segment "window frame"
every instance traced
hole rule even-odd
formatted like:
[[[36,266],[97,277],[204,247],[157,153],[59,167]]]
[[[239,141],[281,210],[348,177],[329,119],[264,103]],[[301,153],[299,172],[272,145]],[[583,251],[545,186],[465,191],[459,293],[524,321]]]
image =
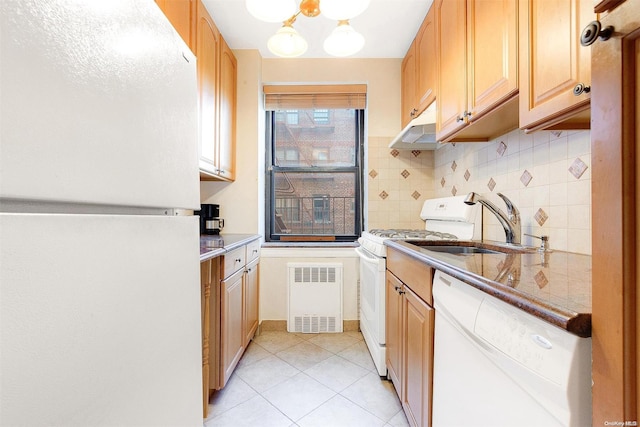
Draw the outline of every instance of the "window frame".
[[[364,190],[363,186],[364,162],[364,131],[365,109],[354,109],[355,128],[354,133],[354,166],[311,166],[305,167],[284,165],[280,166],[276,165],[275,132],[274,132],[278,110],[266,110],[265,144],[265,242],[313,242],[322,241],[355,242],[362,233],[364,221],[363,213],[364,205]],[[355,177],[355,190],[354,233],[346,235],[308,234],[287,234],[283,240],[283,234],[276,233],[275,196],[275,183],[276,175],[281,172],[310,173],[353,173]],[[314,200],[320,196],[313,195]],[[346,212],[352,212],[348,208]]]

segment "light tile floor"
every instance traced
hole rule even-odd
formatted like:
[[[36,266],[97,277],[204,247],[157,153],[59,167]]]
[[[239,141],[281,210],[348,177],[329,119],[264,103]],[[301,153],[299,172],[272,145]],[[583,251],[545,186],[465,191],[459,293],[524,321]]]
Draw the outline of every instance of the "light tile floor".
[[[213,395],[209,403],[209,415],[204,423],[205,427],[279,426],[322,427],[392,427],[409,426],[391,382],[379,377],[361,334],[357,331],[338,334],[294,334],[278,331],[264,331],[252,341],[225,388]]]

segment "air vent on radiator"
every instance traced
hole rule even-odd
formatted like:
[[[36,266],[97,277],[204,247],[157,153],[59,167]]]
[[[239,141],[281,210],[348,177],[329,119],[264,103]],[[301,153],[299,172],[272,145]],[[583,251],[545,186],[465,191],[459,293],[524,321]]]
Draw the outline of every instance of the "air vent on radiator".
[[[339,264],[301,263],[288,263],[288,320],[287,327],[289,332],[315,333],[326,332],[342,332],[343,328],[342,309],[342,294],[343,282],[342,278],[343,266]]]

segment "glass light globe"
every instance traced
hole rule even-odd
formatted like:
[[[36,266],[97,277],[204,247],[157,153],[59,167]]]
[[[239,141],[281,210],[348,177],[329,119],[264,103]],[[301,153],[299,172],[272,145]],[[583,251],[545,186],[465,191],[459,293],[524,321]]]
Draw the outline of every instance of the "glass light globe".
[[[321,14],[322,15],[330,19],[337,20],[346,20],[351,19],[360,14],[369,7],[370,0],[321,0],[320,6]]]
[[[308,46],[306,41],[292,26],[285,25],[278,30],[268,41],[267,46],[270,51],[274,54],[281,57],[290,58],[299,56],[305,53]]]
[[[324,42],[324,50],[331,55],[339,57],[344,57],[352,55],[356,53],[362,49],[365,43],[364,37],[350,26],[347,21],[340,21],[338,25]]]
[[[295,0],[246,0],[246,8],[254,17],[262,21],[269,22],[284,22],[297,12],[297,5]]]

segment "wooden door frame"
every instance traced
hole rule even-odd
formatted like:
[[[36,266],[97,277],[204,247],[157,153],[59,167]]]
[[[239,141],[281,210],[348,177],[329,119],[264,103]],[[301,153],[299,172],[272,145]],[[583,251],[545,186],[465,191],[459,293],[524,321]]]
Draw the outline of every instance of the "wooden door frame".
[[[636,302],[637,276],[636,261],[638,228],[636,221],[636,100],[637,95],[635,61],[623,64],[622,58],[634,58],[635,40],[640,38],[640,11],[636,2],[628,1],[601,18],[602,26],[612,25],[615,29],[614,37],[606,41],[598,40],[592,47],[592,86],[591,109],[592,186],[593,316],[592,320],[593,368],[593,426],[609,425],[613,422],[637,422],[636,345]]]

